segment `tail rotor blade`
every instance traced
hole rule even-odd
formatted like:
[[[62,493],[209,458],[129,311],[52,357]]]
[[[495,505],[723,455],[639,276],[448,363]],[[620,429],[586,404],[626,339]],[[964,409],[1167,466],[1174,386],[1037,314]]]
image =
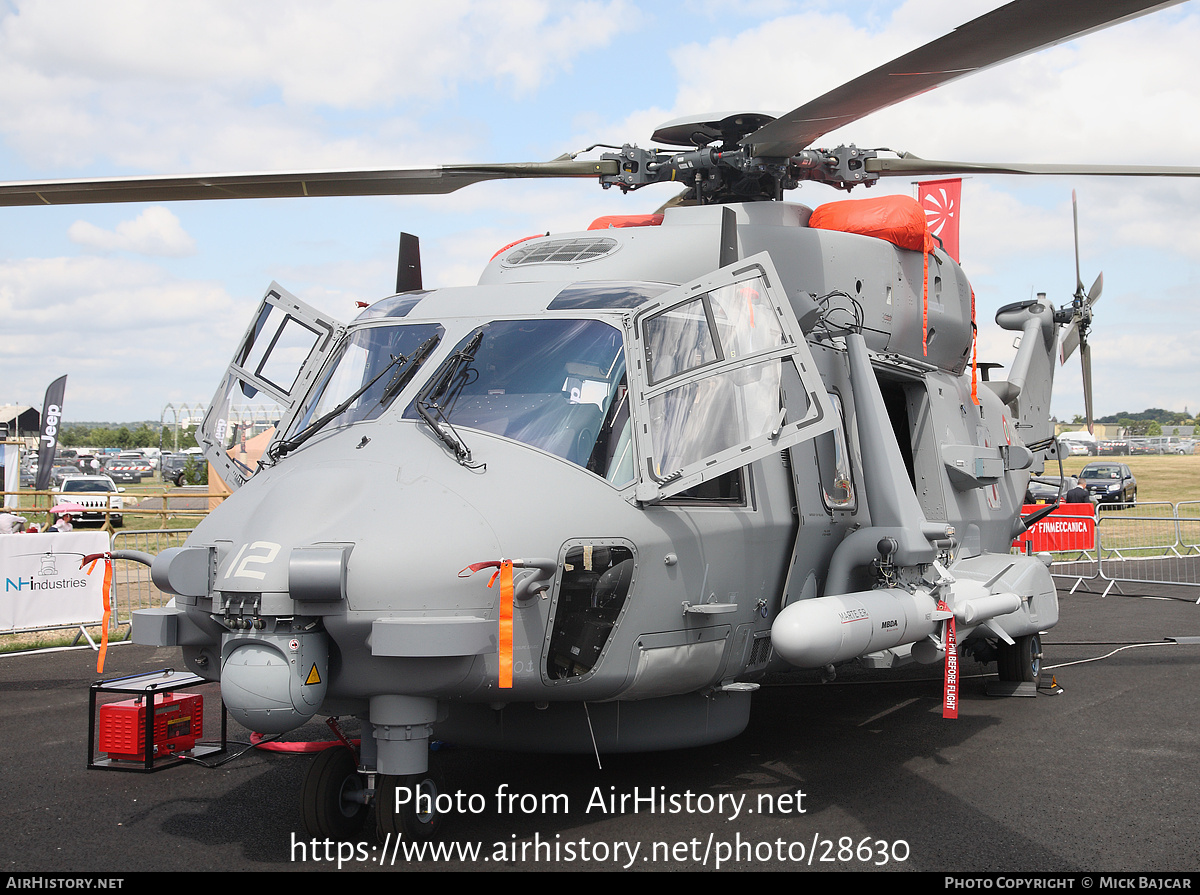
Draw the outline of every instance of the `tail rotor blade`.
[[[1092,390],[1092,381],[1090,357],[1090,346],[1085,342],[1081,344],[1080,351],[1082,366],[1082,382],[1083,386],[1086,420],[1089,433],[1094,434]]]
[[[1072,354],[1079,346],[1081,341],[1078,321],[1076,318],[1071,324],[1064,334],[1060,344],[1060,364],[1065,364]]]
[[[1080,273],[1079,233],[1077,200],[1076,191],[1072,189],[1073,230],[1074,234],[1075,262],[1076,266],[1077,284],[1077,289],[1075,294],[1077,298],[1082,298],[1084,294],[1084,289]]]

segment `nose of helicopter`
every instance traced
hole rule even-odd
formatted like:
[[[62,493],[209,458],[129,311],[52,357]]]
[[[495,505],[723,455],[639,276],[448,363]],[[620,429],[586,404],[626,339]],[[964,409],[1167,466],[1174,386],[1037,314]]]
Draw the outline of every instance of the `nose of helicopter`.
[[[501,587],[487,587],[485,575],[459,577],[464,567],[508,557],[545,557],[519,573],[520,583],[547,582],[557,570],[564,543],[601,529],[624,534],[631,516],[640,519],[619,490],[576,464],[506,439],[471,430],[466,436],[487,468],[462,466],[418,423],[380,421],[312,441],[276,465],[260,471],[198,526],[185,548],[155,560],[154,580],[179,578],[165,589],[181,595],[178,612],[179,644],[201,644],[211,668],[219,667],[225,701],[239,721],[275,733],[301,725],[329,703],[361,705],[388,696],[435,701],[446,693],[491,686],[497,667],[497,625]],[[534,600],[531,619],[539,645],[549,608]]]
[[[263,733],[283,733],[308,721],[322,706],[336,671],[329,666],[365,661],[372,625],[378,620],[449,607],[454,612],[491,609],[496,592],[457,577],[466,557],[474,560],[500,557],[499,541],[479,510],[420,461],[420,444],[406,452],[411,462],[396,464],[355,457],[352,443],[338,456],[335,443],[262,471],[202,522],[180,555],[160,557],[168,573],[155,575],[166,580],[174,570],[183,576],[188,559],[206,559],[192,564],[194,581],[176,589],[212,596],[211,613],[221,619],[219,654],[222,697],[234,719]],[[433,457],[451,475],[460,468],[443,454]],[[208,580],[215,553],[215,574]]]
[[[406,446],[407,460],[399,464],[341,457],[297,457],[259,474],[198,526],[192,541],[231,545],[222,554],[213,591],[262,594],[265,609],[268,593],[290,598],[313,587],[312,576],[321,577],[320,563],[300,561],[315,548],[326,547],[345,557],[343,591],[333,596],[349,610],[399,611],[428,608],[429,594],[453,585],[455,574],[467,561],[500,557],[500,543],[492,527],[475,503],[481,493],[493,489],[495,483],[477,478],[462,483],[446,481],[462,470],[434,445],[425,445],[442,467],[429,469],[412,446]],[[473,500],[460,494],[463,483],[476,491]],[[464,599],[468,593],[484,599],[476,589],[462,584]]]

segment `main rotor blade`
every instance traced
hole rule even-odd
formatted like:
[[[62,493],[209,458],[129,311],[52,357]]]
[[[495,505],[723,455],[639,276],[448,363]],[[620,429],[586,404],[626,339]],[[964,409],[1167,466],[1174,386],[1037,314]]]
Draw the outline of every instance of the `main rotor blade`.
[[[921,176],[931,174],[1009,174],[1032,175],[1200,177],[1200,166],[1162,166],[1071,164],[1045,164],[970,162],[923,159],[908,153],[899,158],[881,157],[869,158],[864,161],[864,170],[884,176]]]
[[[826,133],[879,110],[965,76],[1112,25],[1182,2],[1178,0],[1016,0],[961,26],[950,33],[845,84],[801,106],[745,137],[740,143],[753,146],[755,155],[767,157],[790,157]]]
[[[583,161],[559,159],[547,162],[446,166],[422,169],[324,171],[207,175],[183,175],[0,183],[0,207],[221,199],[444,194],[481,181],[521,178],[565,177],[594,177],[603,173],[617,174],[617,161]]]

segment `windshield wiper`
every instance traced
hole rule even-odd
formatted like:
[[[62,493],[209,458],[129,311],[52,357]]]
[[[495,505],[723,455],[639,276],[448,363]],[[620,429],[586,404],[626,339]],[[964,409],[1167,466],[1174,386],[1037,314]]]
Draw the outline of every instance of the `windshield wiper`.
[[[269,452],[269,456],[272,461],[278,461],[297,448],[319,431],[332,420],[346,411],[351,405],[395,367],[396,372],[385,388],[379,403],[383,405],[408,383],[419,367],[420,363],[433,349],[440,337],[435,334],[425,341],[413,354],[411,358],[401,355],[392,356],[390,362],[375,376],[332,410],[307,426],[291,438],[283,440],[274,445]],[[418,363],[410,364],[410,359],[418,359]]]
[[[485,464],[475,464],[471,462],[471,452],[446,417],[446,412],[451,409],[462,389],[469,380],[475,353],[482,341],[485,327],[480,327],[465,346],[446,360],[438,372],[426,385],[417,396],[414,402],[416,411],[437,436],[453,453],[458,463],[469,468],[485,468]],[[447,399],[444,404],[438,402],[443,398]]]
[[[379,403],[385,410],[391,401],[412,379],[424,361],[437,345],[441,338],[440,334],[434,334],[427,339],[414,351],[409,363],[397,370],[382,392]]]

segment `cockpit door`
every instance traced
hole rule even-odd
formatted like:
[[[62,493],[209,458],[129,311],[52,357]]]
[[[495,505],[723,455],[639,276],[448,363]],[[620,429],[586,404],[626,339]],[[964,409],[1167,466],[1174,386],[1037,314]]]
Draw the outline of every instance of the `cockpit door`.
[[[197,435],[206,457],[229,488],[235,490],[253,475],[263,451],[309,389],[312,380],[345,327],[295,298],[273,282],[256,312],[217,391]]]
[[[654,503],[834,428],[838,421],[770,257],[762,252],[662,295],[633,318],[627,343],[632,405],[636,422],[634,433],[639,466],[635,497],[641,503]]]

